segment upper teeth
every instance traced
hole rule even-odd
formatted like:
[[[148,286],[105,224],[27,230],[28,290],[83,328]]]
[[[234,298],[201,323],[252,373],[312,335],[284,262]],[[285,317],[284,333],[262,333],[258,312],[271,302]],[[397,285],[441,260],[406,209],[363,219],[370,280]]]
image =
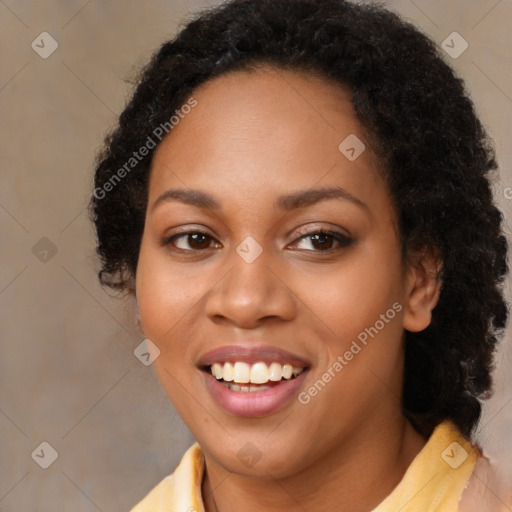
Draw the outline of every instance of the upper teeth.
[[[228,382],[262,384],[268,381],[278,381],[282,379],[289,379],[293,376],[299,375],[305,368],[295,367],[289,364],[282,365],[276,362],[271,363],[268,367],[265,362],[258,362],[252,365],[242,362],[237,362],[233,363],[227,362],[223,364],[215,363],[211,366],[211,373],[218,380],[222,379]]]

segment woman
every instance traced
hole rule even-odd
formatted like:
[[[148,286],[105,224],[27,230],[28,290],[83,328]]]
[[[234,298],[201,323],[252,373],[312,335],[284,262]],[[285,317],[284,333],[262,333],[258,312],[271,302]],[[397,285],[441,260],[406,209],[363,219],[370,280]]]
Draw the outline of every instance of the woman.
[[[490,510],[492,495],[477,469],[487,466],[483,452],[470,441],[481,412],[480,401],[491,389],[491,360],[508,312],[500,289],[507,269],[501,214],[493,204],[488,176],[496,167],[492,150],[461,83],[438,54],[434,44],[410,25],[383,8],[334,0],[234,0],[203,13],[160,48],[142,74],[136,90],[98,160],[91,211],[97,230],[101,283],[136,296],[139,318],[159,381],[196,439],[173,474],[161,481],[132,512],[264,510],[423,511]]]

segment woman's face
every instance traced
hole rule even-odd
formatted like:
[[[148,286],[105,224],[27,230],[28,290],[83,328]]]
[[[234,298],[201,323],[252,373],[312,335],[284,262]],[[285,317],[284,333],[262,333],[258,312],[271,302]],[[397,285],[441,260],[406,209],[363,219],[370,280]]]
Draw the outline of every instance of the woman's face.
[[[207,82],[193,94],[197,103],[157,148],[152,164],[147,212],[136,277],[136,295],[144,334],[161,350],[153,365],[163,388],[202,447],[206,457],[234,473],[281,477],[292,475],[324,457],[340,456],[363,445],[366,440],[402,420],[400,409],[404,329],[412,283],[411,274],[404,268],[390,195],[354,113],[349,91],[314,76],[267,68],[252,72],[235,72]]]

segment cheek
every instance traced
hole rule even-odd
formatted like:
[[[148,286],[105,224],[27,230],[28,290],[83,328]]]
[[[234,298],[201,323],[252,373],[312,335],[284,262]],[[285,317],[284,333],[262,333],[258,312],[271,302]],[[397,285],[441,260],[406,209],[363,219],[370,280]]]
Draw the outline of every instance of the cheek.
[[[138,264],[136,278],[136,297],[144,336],[152,341],[160,350],[160,355],[154,361],[152,366],[163,388],[183,418],[187,418],[187,402],[189,395],[184,391],[183,382],[190,382],[189,369],[193,357],[186,341],[191,338],[188,334],[192,332],[194,307],[199,307],[201,297],[205,292],[199,284],[197,278],[170,264],[165,252],[153,247],[143,239]]]
[[[331,333],[338,341],[336,350],[340,350],[359,334],[376,323],[382,314],[389,310],[395,302],[402,304],[401,265],[399,252],[390,245],[379,248],[373,246],[359,247],[340,265],[326,266],[311,272],[297,273],[294,279],[296,290],[305,303],[328,328]],[[393,316],[392,321],[386,324],[386,331],[393,324],[393,338],[400,338],[401,326],[394,309],[388,316]]]
[[[402,267],[400,251],[390,240],[386,243],[363,245],[357,248],[357,255],[348,256],[343,264],[317,271],[315,275],[302,274],[297,281],[300,285],[300,293],[308,306],[328,329],[320,350],[325,351],[315,377],[315,381],[326,379],[329,383],[323,389],[321,383],[314,389],[307,390],[306,400],[318,395],[313,406],[321,410],[328,409],[333,423],[342,421],[346,411],[342,405],[354,407],[354,414],[363,414],[366,409],[376,403],[385,402],[386,393],[393,389],[398,394],[401,387],[401,370],[403,357],[402,340],[403,293],[401,283]],[[333,407],[336,402],[341,408]]]
[[[136,278],[136,288],[137,302],[144,332],[149,337],[153,337],[161,342],[171,341],[179,326],[186,325],[187,318],[200,303],[208,288],[208,282],[203,279],[198,271],[193,271],[191,267],[182,266],[178,268],[172,264],[165,250],[155,249],[143,240],[140,252]]]

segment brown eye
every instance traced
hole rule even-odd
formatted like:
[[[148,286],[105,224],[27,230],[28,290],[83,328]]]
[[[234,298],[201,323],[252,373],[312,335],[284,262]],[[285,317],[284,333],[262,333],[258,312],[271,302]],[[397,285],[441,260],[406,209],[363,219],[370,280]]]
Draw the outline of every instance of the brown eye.
[[[327,250],[332,248],[334,241],[333,236],[325,233],[319,233],[310,236],[312,246],[319,250]]]
[[[195,251],[209,249],[214,238],[205,233],[199,232],[190,232],[188,233],[180,233],[169,238],[163,243],[166,245],[172,245],[179,249],[187,251]]]
[[[337,250],[350,245],[353,241],[352,239],[340,233],[331,231],[316,231],[301,235],[297,244],[299,249],[315,252],[325,252]],[[307,247],[307,243],[311,248]]]

